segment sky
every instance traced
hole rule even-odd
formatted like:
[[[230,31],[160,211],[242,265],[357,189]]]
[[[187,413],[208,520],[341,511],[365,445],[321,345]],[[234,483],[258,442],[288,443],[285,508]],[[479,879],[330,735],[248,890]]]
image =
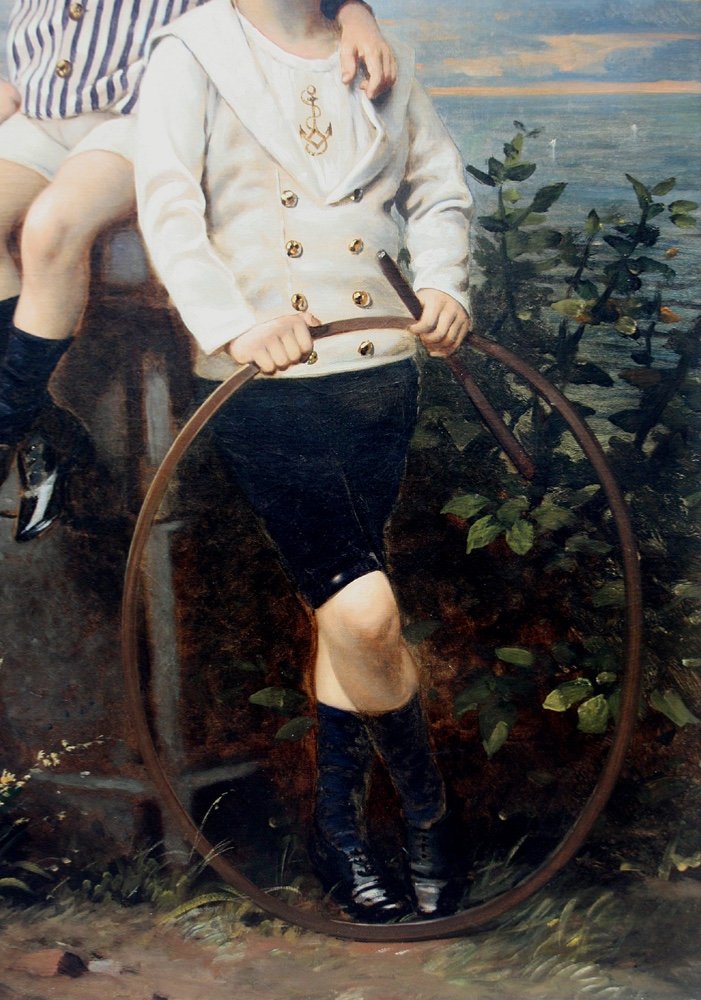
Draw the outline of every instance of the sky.
[[[420,0],[375,0],[374,9],[388,29],[415,46],[422,80],[435,92],[560,93],[701,91],[701,0],[480,0],[438,0],[429,4]]]
[[[420,76],[434,93],[487,92],[580,93],[646,91],[688,91],[701,93],[701,0],[430,0],[372,0],[377,16],[387,28],[416,48]],[[6,22],[12,0],[0,0],[0,23]],[[0,26],[0,41],[5,39]]]

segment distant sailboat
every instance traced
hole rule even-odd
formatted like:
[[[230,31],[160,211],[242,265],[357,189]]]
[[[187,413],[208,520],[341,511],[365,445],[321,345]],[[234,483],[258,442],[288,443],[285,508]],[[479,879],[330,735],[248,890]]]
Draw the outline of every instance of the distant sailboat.
[[[557,139],[553,138],[549,140],[549,144],[551,152],[551,158],[554,159],[556,158],[556,149]]]

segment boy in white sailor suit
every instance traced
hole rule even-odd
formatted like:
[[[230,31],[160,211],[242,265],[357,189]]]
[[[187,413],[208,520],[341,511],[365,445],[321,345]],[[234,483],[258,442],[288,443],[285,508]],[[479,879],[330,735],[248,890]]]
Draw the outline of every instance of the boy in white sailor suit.
[[[317,780],[311,857],[326,887],[350,913],[366,921],[393,921],[413,909],[430,917],[447,911],[452,870],[444,783],[434,760],[419,696],[416,665],[401,637],[399,611],[385,571],[382,534],[400,487],[417,408],[416,336],[434,356],[451,354],[468,332],[468,232],[472,206],[460,156],[413,75],[412,55],[397,45],[398,81],[380,106],[373,106],[359,89],[338,86],[336,38],[314,0],[213,0],[157,36],[142,88],[136,162],[139,220],[154,265],[197,343],[196,371],[209,389],[241,363],[255,362],[263,374],[237,393],[214,421],[217,441],[276,544],[301,593],[314,610],[318,637],[314,676],[317,705]],[[366,838],[364,802],[369,763],[379,753],[399,793],[405,824],[412,887],[406,893],[389,879]],[[423,314],[411,329],[347,333],[313,344],[311,331],[316,323],[356,316],[407,316],[404,307],[379,272],[375,253],[382,248],[395,257],[404,237]]]
[[[36,417],[47,401],[46,388],[51,373],[70,344],[88,295],[91,245],[100,231],[134,211],[132,156],[134,116],[149,35],[204,0],[14,0],[7,35],[7,58],[11,80],[0,80],[0,388],[0,485],[6,478],[17,450],[22,491],[15,538],[23,542],[39,536],[61,512],[61,482],[68,464],[58,460],[45,421],[37,428]],[[393,82],[393,55],[382,39],[371,12],[359,0],[326,0],[323,13],[339,20],[343,33],[341,69],[345,80],[351,80],[361,59],[370,75],[365,85],[373,98]],[[11,237],[18,223],[23,222],[20,273],[12,252]],[[71,422],[72,445],[83,436],[80,425]]]

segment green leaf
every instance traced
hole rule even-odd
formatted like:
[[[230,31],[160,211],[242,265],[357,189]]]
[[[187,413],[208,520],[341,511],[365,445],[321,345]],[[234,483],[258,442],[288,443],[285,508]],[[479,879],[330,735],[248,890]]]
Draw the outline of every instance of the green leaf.
[[[641,182],[626,172],[626,177],[633,187],[641,210],[646,208],[652,203],[652,195],[649,189]],[[662,191],[661,193],[666,193]]]
[[[583,702],[578,709],[578,729],[582,732],[592,734],[600,734],[606,732],[610,711],[606,696],[599,694]]]
[[[25,860],[23,861],[15,862],[15,867],[48,880],[52,880],[52,875],[39,865],[31,861]]]
[[[468,554],[477,549],[487,546],[497,538],[504,530],[503,525],[499,524],[491,515],[486,515],[473,523],[469,530],[467,540],[466,550]]]
[[[699,203],[693,201],[683,200],[677,200],[669,204],[668,209],[674,214],[685,214],[693,212],[699,208]]]
[[[652,189],[651,193],[656,196],[662,196],[666,194],[676,186],[676,177],[670,177],[656,184]]]
[[[489,758],[493,757],[503,745],[507,738],[516,718],[516,712],[512,705],[501,703],[484,706],[480,711],[479,717],[480,733],[485,751]]]
[[[653,258],[645,256],[640,256],[629,260],[629,266],[631,270],[638,274],[652,272],[659,273],[665,277],[670,278],[674,277],[676,272],[668,265]]]
[[[697,491],[683,498],[683,502],[687,510],[692,510],[696,508],[701,502],[701,491]]]
[[[602,387],[608,387],[614,385],[614,381],[606,371],[592,362],[582,361],[572,367],[569,373],[569,377],[572,384],[579,385],[596,385]]]
[[[510,227],[509,222],[492,216],[480,216],[478,220],[480,224],[486,231],[494,233],[507,233]]]
[[[616,426],[628,433],[635,433],[639,429],[642,419],[642,414],[640,410],[630,410],[617,411],[616,413],[609,415],[607,419]]]
[[[638,326],[636,321],[632,317],[626,316],[621,316],[614,325],[617,331],[627,336],[634,336],[638,331]]]
[[[569,537],[565,544],[565,548],[566,552],[604,555],[608,554],[612,548],[610,544],[595,538],[591,538],[582,532]]]
[[[652,692],[649,699],[652,707],[666,716],[680,728],[688,724],[700,724],[701,720],[690,711],[676,690],[670,688],[663,691],[657,689]]]
[[[593,686],[587,678],[582,677],[563,683],[550,692],[543,703],[543,708],[557,712],[563,712],[573,705],[581,701],[593,692]]]
[[[299,692],[292,689],[280,687],[267,687],[256,692],[249,697],[250,703],[275,710],[284,714],[290,714],[297,711],[306,700]]]
[[[515,181],[519,182],[528,179],[535,171],[538,166],[534,163],[523,163],[506,167],[503,171],[503,179]]]
[[[569,643],[562,641],[553,644],[552,653],[557,663],[565,665],[571,665],[576,661],[577,657],[575,650]]]
[[[570,510],[558,506],[551,501],[545,499],[538,508],[532,512],[532,516],[542,531],[554,531],[571,524],[575,520],[574,516]]]
[[[671,222],[679,228],[686,229],[691,229],[696,228],[697,222],[692,215],[684,214],[674,214],[671,217]]]
[[[441,419],[441,422],[456,449],[461,453],[477,438],[483,434],[483,429],[482,425],[459,416],[452,416]]]
[[[511,156],[518,155],[522,152],[524,140],[524,135],[520,132],[514,136],[511,142],[504,145],[504,152],[506,156]]]
[[[500,161],[493,157],[490,157],[488,161],[488,170],[490,175],[495,181],[500,182],[503,180],[505,175],[504,170],[504,164]]]
[[[4,877],[0,879],[0,892],[4,889],[15,889],[32,895],[32,890],[27,883],[19,879],[12,877]]]
[[[672,589],[675,596],[681,599],[693,601],[697,603],[701,602],[701,583],[693,580],[683,580],[675,584]]]
[[[413,645],[418,645],[429,637],[443,624],[437,620],[429,619],[421,621],[414,622],[406,626],[402,629],[402,635],[406,642]]]
[[[302,716],[293,719],[283,725],[276,733],[274,739],[277,741],[296,741],[301,739],[315,726],[315,720],[307,716]]]
[[[600,484],[591,484],[582,488],[571,495],[569,499],[569,506],[573,509],[577,509],[583,506],[591,500],[601,489]]]
[[[454,714],[456,718],[460,718],[464,714],[469,711],[476,711],[483,704],[493,698],[494,692],[494,679],[490,676],[483,676],[475,681],[456,696],[454,703]]]
[[[584,300],[571,298],[573,299],[564,299],[551,303],[551,308],[557,312],[569,318],[575,318],[581,314],[587,305]]]
[[[502,190],[502,197],[504,201],[510,204],[513,204],[519,201],[521,197],[521,195],[517,189],[511,188],[506,188]]]
[[[519,519],[505,532],[505,539],[510,549],[518,555],[525,555],[530,551],[534,543],[535,530],[533,525],[524,519]]]
[[[529,504],[526,497],[520,496],[509,500],[502,504],[496,512],[497,519],[503,524],[507,526],[514,524],[521,514],[528,509]]]
[[[522,667],[531,667],[535,659],[532,652],[522,647],[500,647],[495,649],[495,653],[500,661]]]
[[[546,220],[546,216],[542,213],[529,212],[523,221],[523,225],[528,226],[535,226],[543,224]]]
[[[463,519],[468,520],[490,503],[489,499],[479,494],[473,493],[456,496],[441,509],[441,514],[451,514]]]
[[[619,717],[621,697],[621,689],[617,688],[608,696],[607,701],[611,715],[614,721],[617,722]]]
[[[493,177],[486,173],[471,165],[467,165],[466,169],[476,180],[485,185],[492,187],[496,187],[496,182]]]
[[[596,235],[601,230],[602,226],[600,218],[595,210],[591,210],[588,214],[584,229],[585,235],[589,237]]]
[[[412,449],[423,450],[433,449],[437,447],[441,444],[441,438],[434,430],[420,423],[412,437],[411,444]]]
[[[576,294],[580,299],[589,300],[595,300],[598,296],[598,290],[596,285],[591,281],[582,281],[577,284],[574,290]]]
[[[623,237],[612,235],[604,235],[604,241],[623,257],[628,257],[635,249],[635,243],[632,241]]]
[[[594,607],[622,607],[625,603],[625,589],[623,580],[618,580],[607,583],[596,591],[592,599]]]
[[[546,186],[537,191],[532,201],[531,208],[532,212],[545,212],[560,198],[566,187],[566,183],[555,183]]]
[[[617,674],[612,671],[603,671],[596,676],[596,682],[601,685],[612,684],[617,678]]]

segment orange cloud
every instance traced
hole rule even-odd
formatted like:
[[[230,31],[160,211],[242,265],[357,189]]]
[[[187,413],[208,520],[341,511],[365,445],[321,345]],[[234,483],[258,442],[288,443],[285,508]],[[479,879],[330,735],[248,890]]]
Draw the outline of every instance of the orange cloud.
[[[666,81],[635,82],[581,81],[571,80],[536,83],[523,85],[483,86],[431,86],[427,88],[431,96],[510,96],[533,95],[547,96],[602,94],[701,94],[701,81]]]
[[[701,39],[701,35],[694,33],[613,33],[599,34],[542,35],[537,38],[545,47],[537,50],[509,51],[499,55],[470,58],[445,58],[442,63],[448,71],[474,77],[500,77],[520,71],[533,75],[533,71],[546,75],[551,72],[574,73],[603,72],[609,56],[626,50],[643,49],[677,41]]]

